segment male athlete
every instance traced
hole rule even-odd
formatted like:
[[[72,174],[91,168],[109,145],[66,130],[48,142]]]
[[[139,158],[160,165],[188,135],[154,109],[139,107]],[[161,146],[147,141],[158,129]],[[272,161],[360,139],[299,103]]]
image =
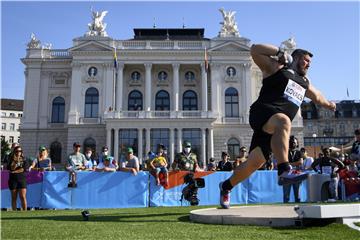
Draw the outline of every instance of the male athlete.
[[[257,66],[261,69],[263,76],[263,84],[258,99],[254,102],[250,108],[249,122],[254,132],[251,143],[249,156],[247,161],[234,171],[233,175],[225,181],[220,183],[220,204],[222,208],[230,208],[230,192],[232,188],[249,176],[266,162],[270,152],[272,152],[278,164],[278,184],[281,185],[300,182],[307,178],[307,174],[292,171],[288,161],[289,140],[291,128],[291,122],[297,113],[302,102],[305,96],[311,99],[314,103],[335,111],[336,107],[335,103],[328,101],[309,81],[306,75],[309,68],[313,54],[308,51],[301,49],[296,49],[291,56],[276,46],[261,44],[257,44],[251,46],[251,55]]]

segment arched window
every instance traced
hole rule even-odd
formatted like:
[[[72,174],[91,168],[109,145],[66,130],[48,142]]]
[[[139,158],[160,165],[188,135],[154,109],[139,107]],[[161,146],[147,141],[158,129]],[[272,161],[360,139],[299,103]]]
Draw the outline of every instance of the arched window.
[[[231,87],[225,91],[225,116],[228,117],[239,117],[239,103],[238,92],[235,88]]]
[[[60,142],[56,141],[52,143],[51,142],[50,149],[50,156],[52,163],[61,163],[62,147]]]
[[[87,90],[85,96],[85,118],[96,118],[98,117],[99,99],[99,94],[97,89],[92,87],[88,89]]]
[[[169,111],[170,109],[170,100],[169,93],[163,90],[161,90],[156,94],[155,105],[155,110],[160,111]]]
[[[143,108],[142,93],[139,91],[135,90],[129,93],[128,102],[128,110],[131,111],[142,110]]]
[[[94,155],[95,155],[96,149],[96,142],[93,138],[89,137],[85,139],[83,145],[83,151],[85,152],[87,148],[91,148]]]
[[[65,117],[65,102],[64,98],[60,97],[57,97],[53,100],[52,105],[52,114],[51,121],[54,123],[64,123]]]
[[[198,110],[197,95],[194,91],[190,90],[187,90],[183,95],[183,110]]]
[[[227,144],[228,148],[228,152],[230,156],[231,160],[235,160],[238,155],[239,157],[240,153],[240,144],[238,140],[234,138],[232,138],[228,140]]]

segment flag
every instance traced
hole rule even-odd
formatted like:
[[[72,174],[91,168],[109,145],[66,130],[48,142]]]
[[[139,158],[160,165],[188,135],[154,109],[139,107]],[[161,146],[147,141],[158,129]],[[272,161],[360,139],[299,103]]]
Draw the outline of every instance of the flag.
[[[347,97],[349,97],[349,91],[347,87]]]
[[[208,66],[209,68],[208,62],[207,51],[205,46],[204,59],[205,69],[207,73],[208,71]]]
[[[116,70],[117,66],[117,57],[116,48],[114,48],[114,67]]]

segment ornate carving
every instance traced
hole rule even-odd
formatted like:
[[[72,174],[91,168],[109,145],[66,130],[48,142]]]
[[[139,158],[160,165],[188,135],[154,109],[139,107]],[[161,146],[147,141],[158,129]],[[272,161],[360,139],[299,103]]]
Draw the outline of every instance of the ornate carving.
[[[40,40],[37,39],[34,33],[33,34],[32,32],[30,41],[27,45],[28,49],[39,49],[41,48],[41,44]]]
[[[104,17],[105,17],[108,12],[109,11],[101,11],[100,14],[97,10],[95,13],[91,7],[92,15],[92,23],[89,23],[88,26],[89,30],[90,31],[86,32],[85,36],[99,36],[106,37],[108,36],[105,30],[107,24],[103,22]]]
[[[223,22],[219,22],[222,24],[222,27],[219,33],[219,37],[239,37],[240,35],[238,29],[237,24],[235,20],[235,11],[230,11],[226,12],[223,7],[218,10],[222,13],[223,17]]]

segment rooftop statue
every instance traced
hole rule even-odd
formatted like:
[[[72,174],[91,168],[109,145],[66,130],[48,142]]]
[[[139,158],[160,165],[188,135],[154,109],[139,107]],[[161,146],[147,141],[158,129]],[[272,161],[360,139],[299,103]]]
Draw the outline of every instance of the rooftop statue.
[[[219,37],[230,37],[234,36],[238,37],[240,36],[235,18],[235,15],[236,11],[225,11],[223,7],[218,10],[222,13],[223,17],[223,22],[219,22],[223,25],[219,34]]]
[[[104,17],[105,17],[108,12],[109,11],[100,11],[102,12],[94,11],[91,7],[92,15],[92,23],[89,23],[88,25],[89,31],[84,35],[89,36],[102,36],[106,37],[107,35],[105,29],[107,25],[107,24],[103,22]]]
[[[27,45],[28,48],[31,49],[39,49],[41,48],[41,44],[40,40],[36,39],[36,37],[34,33],[31,33],[31,39],[29,43]]]

